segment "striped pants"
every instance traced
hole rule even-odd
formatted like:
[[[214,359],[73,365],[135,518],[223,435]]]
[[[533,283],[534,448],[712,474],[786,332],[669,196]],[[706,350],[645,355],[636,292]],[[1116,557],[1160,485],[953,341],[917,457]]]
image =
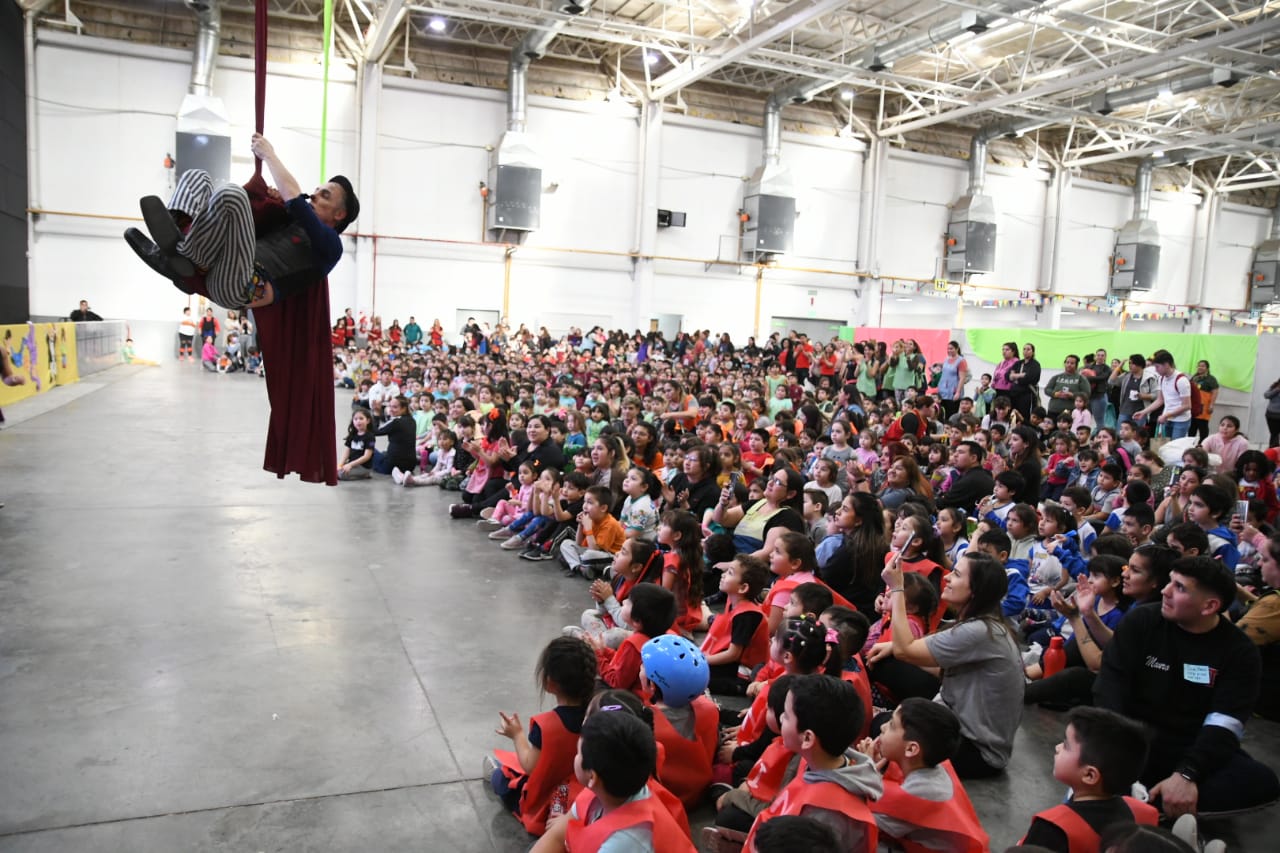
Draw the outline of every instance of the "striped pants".
[[[215,188],[211,176],[206,171],[193,169],[182,174],[168,207],[191,216],[192,226],[176,250],[205,272],[205,284],[210,300],[226,309],[239,310],[251,301],[255,246],[255,234],[250,203],[243,187],[235,184],[225,184]]]

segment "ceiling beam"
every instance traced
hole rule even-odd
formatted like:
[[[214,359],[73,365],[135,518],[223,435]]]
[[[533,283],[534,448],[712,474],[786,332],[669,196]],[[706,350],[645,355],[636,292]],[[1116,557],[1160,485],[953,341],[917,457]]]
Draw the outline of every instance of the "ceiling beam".
[[[365,36],[363,61],[373,63],[381,62],[393,36],[406,13],[405,0],[385,0],[377,16],[374,20]]]
[[[1066,73],[1056,80],[1022,91],[980,100],[969,105],[900,124],[888,123],[881,129],[882,133],[903,134],[973,115],[1091,85],[1120,76],[1131,76],[1151,69],[1169,65],[1169,61],[1189,54],[1202,53],[1226,45],[1261,37],[1280,30],[1280,16],[1259,20],[1247,26],[1222,32],[1206,38],[1166,49],[1157,54],[1139,57],[1104,68],[1078,73]]]
[[[732,37],[720,45],[702,54],[693,54],[678,66],[658,77],[651,85],[651,99],[660,101],[737,60],[744,55],[779,39],[796,29],[818,18],[836,11],[848,4],[846,0],[804,0],[790,6],[770,19],[759,22],[764,28],[755,31],[747,38]]]
[[[1163,143],[1148,143],[1146,147],[1139,147],[1128,150],[1071,159],[1065,161],[1064,166],[1074,168],[1153,155],[1158,151],[1170,152],[1204,148],[1217,145],[1218,149],[1209,148],[1206,152],[1206,157],[1222,156],[1222,143],[1234,143],[1231,147],[1248,147],[1251,143],[1264,145],[1280,135],[1280,122],[1271,122],[1263,125],[1255,125],[1230,132],[1212,132],[1188,139],[1174,137]]]

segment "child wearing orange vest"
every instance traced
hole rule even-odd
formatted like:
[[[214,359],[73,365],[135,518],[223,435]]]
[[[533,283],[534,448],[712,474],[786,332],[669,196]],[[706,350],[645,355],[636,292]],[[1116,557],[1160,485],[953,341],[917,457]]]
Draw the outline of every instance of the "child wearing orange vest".
[[[782,675],[771,685],[766,720],[772,739],[764,738],[735,750],[733,756],[735,765],[750,757],[755,758],[749,772],[737,787],[713,786],[713,790],[728,788],[716,798],[715,827],[703,830],[704,847],[719,849],[722,841],[742,843],[758,815],[771,804],[777,795],[799,772],[800,756],[787,748],[779,736],[781,729],[780,719],[793,676]]]
[[[549,824],[546,832],[532,849],[532,853],[571,852],[594,853],[609,842],[629,844],[629,849],[683,853],[695,853],[696,848],[660,799],[652,794],[647,783],[655,768],[657,752],[653,734],[640,719],[628,713],[595,713],[583,723],[574,766],[575,779],[583,788],[567,814]]]
[[[641,694],[642,648],[654,637],[666,634],[673,626],[677,611],[675,597],[667,590],[656,584],[641,584],[633,589],[623,604],[620,615],[631,632],[616,650],[608,648],[604,637],[587,634],[583,637],[594,649],[600,670],[600,680],[610,687],[629,690]]]
[[[826,642],[826,629],[809,616],[803,619],[788,619],[774,633],[770,648],[771,658],[781,665],[785,674],[804,675],[821,671],[835,676],[839,676],[839,663]],[[768,684],[756,696],[736,732],[736,744],[731,740],[726,746],[730,750],[735,746],[751,743],[764,734],[769,688]]]
[[[779,578],[770,589],[763,606],[771,635],[782,621],[793,590],[802,583],[823,583],[817,576],[818,567],[814,545],[806,534],[789,531],[780,535],[770,556],[770,569]],[[851,603],[833,591],[833,602],[853,608]]]
[[[800,584],[792,589],[789,602],[783,611],[783,619],[798,619],[808,617],[815,622],[821,613],[833,605],[834,601],[832,589],[819,581]],[[754,699],[765,686],[784,672],[783,665],[770,658],[759,670],[746,690],[746,695]]]
[[[758,816],[747,839],[746,849],[753,849],[753,837],[760,827],[778,815],[795,815],[814,818],[836,832],[838,849],[852,853],[874,853],[879,832],[867,801],[877,799],[883,791],[881,779],[872,760],[851,747],[863,724],[861,704],[853,687],[843,680],[824,675],[797,677],[790,685],[781,720],[781,739],[786,747],[800,754],[804,762],[804,770],[785,787],[770,806]]]
[[[683,637],[668,634],[649,640],[642,649],[641,682],[654,710],[654,735],[665,751],[665,762],[658,775],[659,780],[689,808],[698,804],[712,779],[712,765],[718,741],[719,708],[704,694],[709,680],[709,668],[700,650]]]
[[[920,698],[910,698],[903,701],[884,725],[876,739],[865,738],[858,746],[859,751],[872,757],[884,771],[884,794],[871,806],[881,835],[881,842],[890,841],[890,846],[911,853],[938,851],[942,853],[983,853],[989,849],[989,840],[963,787],[948,761],[959,745],[961,727],[953,711],[945,704]]]
[[[586,634],[601,637],[608,648],[616,649],[632,630],[622,624],[622,607],[634,587],[640,583],[660,581],[661,556],[653,542],[629,537],[615,556],[611,568],[609,579],[600,578],[592,582],[589,593],[596,605],[583,613],[580,620],[581,628],[566,627],[563,632],[568,635]]]
[[[500,713],[501,725],[496,732],[512,740],[515,751],[496,751],[493,757],[485,756],[485,767],[494,791],[530,834],[541,835],[549,818],[565,812],[568,807],[567,784],[572,775],[577,742],[587,705],[594,690],[597,671],[595,656],[589,646],[576,638],[560,637],[551,641],[541,654],[535,671],[542,689],[556,698],[556,708],[531,717],[527,735],[518,714]]]
[[[683,510],[667,510],[661,517],[656,541],[670,549],[664,556],[662,584],[676,595],[678,609],[676,626],[685,633],[704,629],[709,611],[705,612],[702,600],[702,582],[704,565],[701,522],[691,513]]]
[[[725,612],[713,620],[701,647],[710,669],[709,689],[713,694],[730,695],[743,694],[755,667],[766,662],[768,658],[769,635],[763,613],[756,601],[768,578],[768,568],[764,561],[748,554],[738,555],[722,573],[719,588],[726,596]]]
[[[1125,795],[1137,780],[1146,762],[1148,743],[1146,734],[1141,724],[1109,710],[1090,707],[1078,707],[1069,712],[1064,740],[1056,746],[1053,770],[1054,779],[1073,789],[1069,801],[1036,814],[1021,844],[1034,844],[1061,853],[1079,853],[1098,850],[1102,830],[1118,822],[1156,825],[1159,813],[1154,807]]]
[[[862,705],[864,722],[859,734],[859,739],[868,736],[872,714],[872,688],[867,668],[859,652],[869,630],[868,620],[855,610],[839,605],[833,605],[822,611],[818,623],[827,630],[826,641],[830,650],[829,665],[833,662],[839,662],[838,677],[854,686]]]

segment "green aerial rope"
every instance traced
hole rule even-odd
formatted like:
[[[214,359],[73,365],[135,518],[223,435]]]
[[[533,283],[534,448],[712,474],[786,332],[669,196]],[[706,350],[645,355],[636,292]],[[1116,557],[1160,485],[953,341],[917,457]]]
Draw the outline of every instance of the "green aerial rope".
[[[325,0],[324,9],[323,41],[324,39],[323,68],[322,109],[320,135],[320,172],[319,183],[323,184],[328,180],[326,167],[327,149],[327,125],[330,63],[332,51],[333,0]]]

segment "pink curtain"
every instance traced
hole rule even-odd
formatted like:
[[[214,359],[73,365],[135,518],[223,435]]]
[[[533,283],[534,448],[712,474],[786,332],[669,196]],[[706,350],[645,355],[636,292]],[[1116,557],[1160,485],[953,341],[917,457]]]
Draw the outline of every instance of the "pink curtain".
[[[918,343],[928,365],[934,365],[944,360],[946,356],[946,347],[951,335],[950,330],[942,329],[880,328],[859,327],[855,329],[854,342],[861,342],[872,340],[878,342],[882,341],[886,343],[886,348],[891,354],[893,341],[901,339],[912,339]]]

